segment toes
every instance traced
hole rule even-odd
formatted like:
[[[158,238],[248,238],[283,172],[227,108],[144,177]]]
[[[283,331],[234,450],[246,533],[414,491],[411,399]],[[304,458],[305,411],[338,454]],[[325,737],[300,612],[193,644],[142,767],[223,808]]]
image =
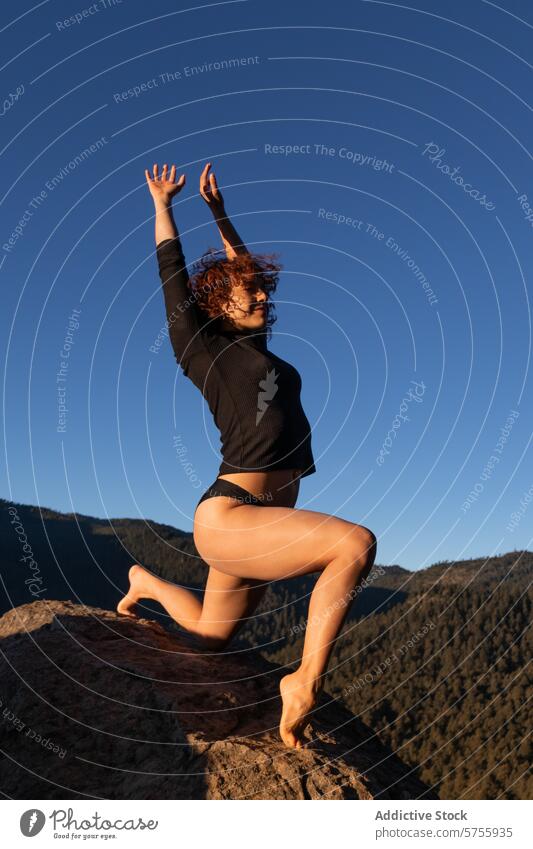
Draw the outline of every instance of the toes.
[[[134,619],[138,619],[139,617],[135,614],[130,611],[121,609],[117,612],[121,615]]]
[[[295,748],[297,749],[302,748],[302,742],[294,733],[285,731],[282,734],[280,731],[280,735],[285,745],[290,748]]]
[[[307,742],[304,738],[304,733],[309,724],[309,719],[306,717],[299,717],[296,721],[288,724],[280,723],[280,735],[286,746],[293,748],[303,748]]]
[[[131,609],[135,603],[126,596],[119,602],[116,609],[119,614],[127,616],[131,618],[138,618],[136,614]]]
[[[294,735],[290,733],[286,732],[280,732],[280,735],[284,744],[288,747],[293,748],[298,748],[298,742]]]
[[[298,735],[298,729],[292,724],[286,724],[282,722],[279,728],[280,736],[287,747],[294,748],[301,748],[301,742]]]

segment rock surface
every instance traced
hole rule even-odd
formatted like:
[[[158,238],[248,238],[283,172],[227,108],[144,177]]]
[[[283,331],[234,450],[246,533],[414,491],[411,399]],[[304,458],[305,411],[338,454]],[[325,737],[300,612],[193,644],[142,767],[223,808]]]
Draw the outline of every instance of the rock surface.
[[[285,672],[266,662],[255,650],[229,649],[222,655],[199,651],[186,634],[177,636],[149,619],[130,620],[111,611],[63,602],[38,601],[11,610],[0,619],[0,786],[5,796],[20,799],[96,798],[101,799],[398,799],[437,798],[395,754],[381,744],[373,732],[331,697],[324,695],[314,714],[306,746],[300,750],[286,749],[277,731],[280,713],[279,680]]]

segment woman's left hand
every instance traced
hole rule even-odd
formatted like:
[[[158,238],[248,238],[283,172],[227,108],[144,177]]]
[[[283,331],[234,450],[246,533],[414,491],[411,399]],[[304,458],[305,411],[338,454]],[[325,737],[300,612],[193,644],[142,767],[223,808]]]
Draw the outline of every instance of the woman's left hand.
[[[224,201],[213,172],[209,173],[212,164],[208,162],[201,173],[200,180],[200,193],[214,214],[218,214],[224,211]]]

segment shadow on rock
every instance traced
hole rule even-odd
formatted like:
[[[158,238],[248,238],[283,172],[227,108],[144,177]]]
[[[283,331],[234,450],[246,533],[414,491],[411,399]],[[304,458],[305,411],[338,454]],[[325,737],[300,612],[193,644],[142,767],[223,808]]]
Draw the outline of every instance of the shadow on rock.
[[[254,648],[215,654],[200,651],[186,634],[178,635],[147,619],[131,620],[110,611],[64,602],[37,601],[11,610],[0,619],[0,735],[4,758],[0,768],[2,792],[16,799],[92,798],[113,799],[241,799],[373,798],[390,799],[437,798],[399,758],[378,741],[374,733],[337,702],[325,695],[314,713],[307,744],[302,750],[285,749],[277,733],[280,714],[279,680],[285,672],[266,662]]]

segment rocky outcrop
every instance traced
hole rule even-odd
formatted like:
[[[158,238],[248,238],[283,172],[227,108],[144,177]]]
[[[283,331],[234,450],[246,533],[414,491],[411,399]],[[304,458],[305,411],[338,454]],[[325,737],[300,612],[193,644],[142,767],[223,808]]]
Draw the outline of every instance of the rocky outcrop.
[[[0,619],[0,743],[3,755],[0,767],[0,785],[6,796],[19,799],[88,798],[117,799],[317,799],[398,799],[437,798],[409,768],[377,739],[369,729],[337,702],[324,695],[314,714],[306,746],[298,751],[285,748],[278,736],[280,671],[253,650],[235,649],[219,654],[201,652],[185,634],[177,636],[151,620],[129,620],[110,611],[64,602],[37,601],[11,610]]]

